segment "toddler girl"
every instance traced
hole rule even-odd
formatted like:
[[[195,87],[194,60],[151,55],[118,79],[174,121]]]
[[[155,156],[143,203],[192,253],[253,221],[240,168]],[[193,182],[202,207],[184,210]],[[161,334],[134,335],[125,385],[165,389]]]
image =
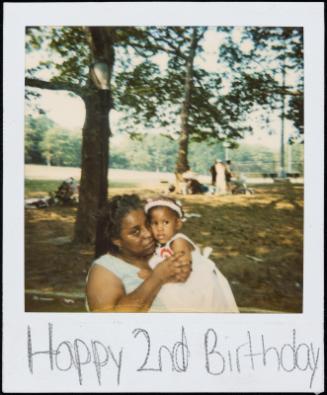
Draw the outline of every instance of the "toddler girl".
[[[169,283],[164,285],[158,295],[162,304],[171,311],[182,312],[238,312],[234,297],[227,280],[220,272],[212,261],[207,257],[202,255],[199,248],[185,235],[179,232],[182,227],[183,212],[181,206],[177,202],[172,199],[164,197],[159,198],[148,202],[145,206],[145,211],[148,216],[150,226],[154,237],[157,242],[157,247],[154,255],[149,262],[149,267],[154,268],[161,260],[178,252],[184,252],[184,257],[192,266],[192,271],[186,282],[182,283]]]

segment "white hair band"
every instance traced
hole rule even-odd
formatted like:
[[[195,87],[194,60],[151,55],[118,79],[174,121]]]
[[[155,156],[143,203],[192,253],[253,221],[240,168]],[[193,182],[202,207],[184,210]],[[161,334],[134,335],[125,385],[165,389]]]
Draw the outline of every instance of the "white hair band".
[[[149,210],[154,207],[163,206],[167,207],[178,213],[179,217],[182,218],[183,216],[181,208],[178,205],[171,201],[161,200],[154,200],[156,201],[151,201],[146,204],[144,208],[144,209],[147,214]]]

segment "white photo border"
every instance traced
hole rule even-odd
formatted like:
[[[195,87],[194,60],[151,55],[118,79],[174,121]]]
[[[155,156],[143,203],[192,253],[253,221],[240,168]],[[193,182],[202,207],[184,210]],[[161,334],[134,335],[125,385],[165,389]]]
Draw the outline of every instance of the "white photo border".
[[[4,3],[4,110],[3,247],[3,391],[8,392],[234,392],[240,391],[323,392],[323,316],[324,306],[323,267],[324,132],[324,3],[236,2],[154,2],[92,3]],[[114,314],[24,313],[24,95],[25,27],[40,25],[155,25],[304,26],[305,114],[305,153],[303,314],[218,314]],[[46,349],[49,345],[49,328],[53,329],[53,342],[59,343],[65,340],[84,347],[73,339],[83,340],[87,344],[96,339],[111,347],[116,359],[101,369],[102,381],[99,385],[99,374],[93,362],[64,371],[53,366],[48,355],[35,355],[33,375],[28,360],[28,333],[36,350]],[[153,370],[139,370],[148,350],[150,354],[147,367],[158,367],[158,350],[161,345],[172,345],[182,340],[184,335],[187,339],[190,353],[188,369],[184,372],[173,371],[168,363],[161,372]],[[249,335],[253,340],[253,347],[260,349],[263,339],[272,347],[285,352],[285,370],[280,364],[282,360],[270,355],[265,364],[241,353],[241,347],[249,342]],[[307,344],[298,360],[301,368],[292,370],[292,346]],[[147,350],[145,332],[132,332],[137,329],[146,330],[151,340],[151,349]],[[121,371],[117,364],[122,355]],[[291,357],[287,358],[287,344]],[[59,365],[65,362],[56,360]]]

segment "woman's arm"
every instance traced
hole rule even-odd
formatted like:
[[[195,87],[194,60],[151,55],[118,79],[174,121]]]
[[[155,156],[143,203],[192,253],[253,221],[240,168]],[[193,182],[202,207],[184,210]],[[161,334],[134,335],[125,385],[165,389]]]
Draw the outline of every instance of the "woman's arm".
[[[137,288],[129,294],[126,294],[124,287],[121,281],[118,277],[108,270],[99,265],[95,265],[90,271],[87,282],[86,293],[90,310],[94,312],[144,312],[148,311],[152,304],[154,299],[164,283],[175,280],[180,275],[185,276],[185,268],[181,268],[179,260],[182,254],[168,258],[159,264],[152,272],[150,276]]]
[[[87,281],[86,288],[86,295],[90,311],[114,311],[114,308],[119,299],[125,295],[124,287],[120,279],[110,271],[100,265],[94,265],[90,270]]]

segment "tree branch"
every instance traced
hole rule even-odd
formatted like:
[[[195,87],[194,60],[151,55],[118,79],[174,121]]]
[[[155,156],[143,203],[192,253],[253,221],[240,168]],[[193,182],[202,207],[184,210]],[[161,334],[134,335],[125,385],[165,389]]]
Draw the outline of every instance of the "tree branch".
[[[193,76],[195,80],[199,85],[202,90],[204,91],[208,90],[203,86],[202,81],[200,76],[199,76],[195,73],[194,72]]]
[[[62,82],[46,81],[38,79],[30,78],[25,78],[25,86],[26,86],[43,89],[56,90],[63,90],[70,91],[78,95],[78,96],[82,96],[86,94],[86,90],[76,84],[66,82]]]
[[[183,59],[184,59],[185,61],[186,57],[177,46],[173,45],[173,43],[169,41],[169,40],[162,37],[161,37],[157,40],[161,41],[169,47],[172,49],[170,49],[163,47],[162,48],[163,51],[174,54],[175,55],[179,56]],[[156,38],[154,37],[153,37],[154,39]]]
[[[287,96],[298,96],[296,97],[302,96],[304,95],[303,91],[297,90],[298,91],[293,91],[287,88],[285,89],[282,88],[284,87],[278,87],[274,89],[273,89],[270,91],[269,92],[273,94],[277,94]]]
[[[151,43],[141,44],[134,42],[130,42],[130,44],[136,51],[136,48],[152,51],[161,51],[175,55],[179,56],[180,57],[185,60],[186,58],[184,54],[176,47],[172,45],[171,45],[165,40],[161,38],[159,39],[155,38],[150,32],[149,35],[153,40],[165,41],[164,42],[172,48],[170,49],[162,45],[155,44]]]
[[[201,42],[201,40],[204,36],[207,30],[207,28],[205,28],[200,34],[198,37],[197,44],[200,40]]]

